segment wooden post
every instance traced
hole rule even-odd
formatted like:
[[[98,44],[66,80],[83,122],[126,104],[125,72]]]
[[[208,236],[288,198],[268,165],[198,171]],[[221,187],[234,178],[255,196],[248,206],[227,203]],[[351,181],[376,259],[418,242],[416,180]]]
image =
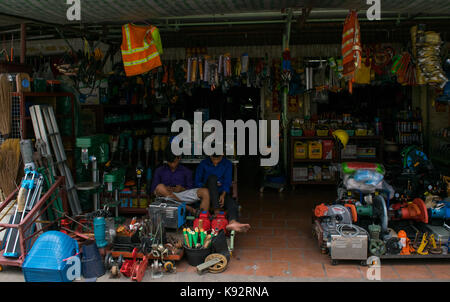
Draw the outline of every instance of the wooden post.
[[[26,50],[26,25],[27,24],[23,23],[21,25],[21,36],[20,45],[21,49],[20,58],[20,62],[21,64],[25,64]]]

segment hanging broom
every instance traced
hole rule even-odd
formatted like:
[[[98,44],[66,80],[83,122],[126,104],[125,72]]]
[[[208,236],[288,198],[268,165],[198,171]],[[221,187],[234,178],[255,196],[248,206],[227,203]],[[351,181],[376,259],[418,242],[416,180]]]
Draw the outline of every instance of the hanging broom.
[[[6,74],[0,74],[0,132],[4,138],[6,136],[11,132],[11,108],[12,104],[11,93],[11,86],[9,82]]]
[[[8,139],[3,142],[0,148],[0,188],[3,192],[6,197],[10,195],[17,187],[16,180],[19,168],[20,162],[20,148],[19,139]]]

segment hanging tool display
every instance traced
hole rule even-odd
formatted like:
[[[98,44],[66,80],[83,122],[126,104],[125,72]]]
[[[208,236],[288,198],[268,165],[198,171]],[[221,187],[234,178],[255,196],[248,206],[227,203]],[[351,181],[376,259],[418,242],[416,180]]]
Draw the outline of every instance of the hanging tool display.
[[[149,158],[152,144],[152,140],[151,137],[147,137],[144,141],[144,149],[146,157],[145,165],[148,169],[150,163],[149,162]]]

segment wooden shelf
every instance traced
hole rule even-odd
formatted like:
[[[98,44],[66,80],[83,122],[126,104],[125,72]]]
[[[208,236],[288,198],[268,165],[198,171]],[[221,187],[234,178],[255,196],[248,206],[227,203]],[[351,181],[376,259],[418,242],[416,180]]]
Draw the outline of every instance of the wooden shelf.
[[[318,162],[325,163],[333,163],[334,161],[334,159],[293,159],[293,162],[296,163],[320,163]]]
[[[291,136],[292,140],[331,140],[334,138],[331,136]]]
[[[327,180],[323,181],[291,181],[291,184],[294,185],[298,185],[302,184],[307,185],[336,185],[337,182],[334,180]]]
[[[64,92],[13,92],[12,95],[15,96],[19,96],[22,94],[26,97],[70,97],[74,95],[72,93]]]
[[[352,139],[355,140],[379,140],[384,138],[381,136],[350,136],[349,139],[352,140]]]

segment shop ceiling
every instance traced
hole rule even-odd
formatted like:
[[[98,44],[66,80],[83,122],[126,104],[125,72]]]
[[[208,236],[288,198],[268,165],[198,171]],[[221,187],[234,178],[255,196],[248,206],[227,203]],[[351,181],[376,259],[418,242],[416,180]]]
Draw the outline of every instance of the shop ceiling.
[[[157,25],[160,29],[165,47],[183,47],[241,45],[267,45],[280,44],[287,17],[287,8],[292,9],[293,19],[291,44],[310,44],[339,43],[343,22],[349,9],[358,9],[364,43],[408,41],[409,37],[409,28],[418,22],[427,24],[428,28],[440,32],[445,40],[450,32],[450,0],[381,0],[382,21],[367,21],[365,13],[368,7],[365,0],[198,0],[81,0],[81,21],[68,21],[66,15],[68,7],[66,1],[56,0],[41,1],[19,0],[0,0],[0,39],[19,39],[20,33],[17,25],[23,22],[27,23],[27,40],[71,38],[83,36],[91,40],[102,40],[108,43],[121,43],[121,25],[128,22]]]

